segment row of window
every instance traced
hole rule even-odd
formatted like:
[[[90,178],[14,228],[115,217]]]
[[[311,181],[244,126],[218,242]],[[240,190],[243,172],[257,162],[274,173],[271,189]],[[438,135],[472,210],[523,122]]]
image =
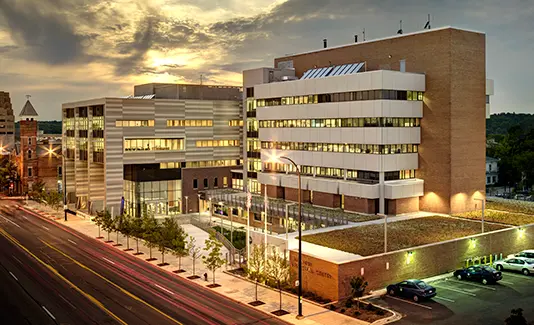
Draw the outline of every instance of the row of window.
[[[379,181],[379,173],[377,172],[336,168],[312,166],[300,166],[301,174],[309,176],[333,178],[353,180]],[[285,173],[296,173],[296,169],[292,164],[276,163],[264,163],[264,169],[266,172]],[[392,180],[409,179],[415,178],[415,170],[406,170],[386,172],[384,176],[386,181]]]
[[[188,168],[193,168],[216,167],[235,166],[239,165],[239,160],[222,160],[202,161],[180,162],[164,162],[160,163],[160,169]]]
[[[196,141],[196,147],[221,147],[236,146],[236,147],[240,145],[240,141],[238,140],[198,140],[200,141]]]
[[[167,127],[209,127],[213,126],[213,120],[167,120]],[[228,122],[228,126],[233,127],[243,126],[243,120],[229,120]]]
[[[398,100],[421,101],[423,100],[423,92],[419,91],[387,90],[366,90],[364,91],[357,91],[336,93],[300,96],[290,96],[265,99],[257,99],[254,106],[258,107],[287,105],[293,105],[312,104],[334,102],[373,100],[379,100],[383,99],[388,100]]]
[[[308,151],[336,152],[345,153],[355,153],[378,154],[389,154],[412,153],[418,152],[418,144],[394,144],[386,145],[364,144],[344,144],[322,143],[292,142],[268,142],[262,141],[261,145],[263,149],[291,150]]]
[[[175,151],[184,149],[184,139],[176,138],[158,139],[150,138],[145,139],[124,139],[124,151],[150,151],[171,150]]]
[[[323,119],[273,120],[264,120],[259,122],[259,127],[264,128],[321,128],[325,127],[329,128],[342,127],[420,127],[420,118],[394,118],[386,117],[378,118],[374,117],[372,118],[339,118]]]
[[[117,120],[116,123],[116,127],[153,127],[155,122],[153,121],[155,120]]]
[[[208,178],[204,178],[203,183],[203,189],[209,189],[209,182]],[[223,186],[224,188],[228,187],[228,177],[224,176],[226,177],[223,177]],[[199,189],[198,183],[198,179],[193,179],[193,189]],[[217,177],[214,177],[213,180],[213,187],[216,188],[219,186]]]

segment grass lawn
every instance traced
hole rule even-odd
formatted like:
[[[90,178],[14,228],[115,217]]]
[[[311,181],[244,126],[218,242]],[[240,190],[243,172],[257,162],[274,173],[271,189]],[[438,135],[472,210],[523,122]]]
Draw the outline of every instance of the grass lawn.
[[[488,209],[485,210],[484,216],[484,220],[499,223],[510,225],[516,225],[516,226],[529,224],[534,223],[534,215],[530,215],[519,213],[509,212],[494,210],[489,210],[489,201],[488,203]],[[477,211],[473,211],[453,215],[456,217],[464,218],[468,219],[481,220],[481,210]]]
[[[392,251],[417,246],[473,235],[480,232],[480,223],[464,220],[435,216],[432,216],[402,221],[388,223],[388,251]],[[322,233],[303,236],[304,241],[323,246],[347,252],[365,256],[382,253],[384,249],[383,237],[384,225],[369,225]],[[505,228],[505,226],[485,224],[486,231],[490,231]]]
[[[521,213],[530,214],[534,216],[534,202],[513,200],[502,199],[494,198],[487,200],[486,205],[487,209],[497,210]]]
[[[382,218],[376,215],[368,215],[358,214],[346,213],[347,220],[350,222],[362,222],[375,220],[380,219]]]

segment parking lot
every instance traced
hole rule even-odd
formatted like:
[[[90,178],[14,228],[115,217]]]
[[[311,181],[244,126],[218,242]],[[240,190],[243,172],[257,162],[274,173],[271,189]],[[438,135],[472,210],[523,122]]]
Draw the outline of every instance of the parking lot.
[[[503,279],[496,284],[483,285],[477,282],[460,281],[452,276],[429,283],[437,289],[437,296],[431,300],[416,302],[397,297],[386,296],[370,299],[369,302],[395,310],[405,317],[396,323],[401,324],[496,324],[503,325],[504,321],[510,314],[511,309],[522,308],[524,315],[529,322],[534,321],[534,275],[527,276],[517,273],[503,272]]]

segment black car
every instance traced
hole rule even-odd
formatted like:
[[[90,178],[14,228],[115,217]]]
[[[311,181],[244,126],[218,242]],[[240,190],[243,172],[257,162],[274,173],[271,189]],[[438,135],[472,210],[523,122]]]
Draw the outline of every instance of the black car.
[[[459,280],[464,280],[477,281],[483,284],[494,283],[502,279],[502,273],[489,266],[470,266],[470,267],[455,271],[454,276]]]
[[[417,302],[421,299],[429,299],[436,296],[436,289],[423,281],[415,279],[411,279],[387,286],[387,293],[392,296],[396,295],[401,296],[412,299]]]

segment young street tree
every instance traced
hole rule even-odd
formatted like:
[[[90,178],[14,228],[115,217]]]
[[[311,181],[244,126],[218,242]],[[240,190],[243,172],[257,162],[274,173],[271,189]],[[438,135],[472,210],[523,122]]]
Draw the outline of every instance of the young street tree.
[[[93,219],[93,221],[98,227],[98,237],[95,238],[100,239],[104,238],[101,235],[101,227],[103,226],[104,216],[103,216],[105,212],[103,211],[97,211],[96,215]]]
[[[280,312],[282,309],[282,294],[281,285],[286,283],[289,280],[290,268],[288,260],[280,253],[276,247],[272,246],[271,250],[266,266],[266,271],[267,277],[278,285],[280,302]]]
[[[127,248],[123,251],[130,251],[134,249],[131,249],[129,243],[129,239],[132,234],[133,228],[133,219],[130,215],[124,214],[120,229],[118,229],[122,234],[126,236]]]
[[[212,271],[213,275],[213,285],[215,285],[215,274],[216,270],[223,266],[226,262],[224,258],[221,257],[221,253],[222,243],[217,240],[214,234],[210,234],[210,236],[205,242],[205,246],[204,250],[209,254],[207,256],[203,256],[202,259],[208,270]]]
[[[160,231],[159,226],[157,222],[154,217],[147,214],[143,215],[143,237],[145,243],[149,249],[149,257],[146,261],[153,261],[157,259],[152,257],[152,249],[157,247],[158,233]]]
[[[62,198],[63,200],[62,194],[56,191],[51,191],[46,194],[46,198],[45,198],[49,206],[53,209],[57,211],[59,210],[62,205]]]
[[[118,215],[114,218],[114,229],[116,233],[116,244],[112,245],[115,246],[122,246],[119,241],[119,236],[122,231],[123,225],[125,221],[125,216],[122,214]]]
[[[195,271],[196,261],[201,255],[201,248],[197,246],[196,241],[196,240],[193,236],[189,236],[188,242],[187,243],[186,250],[193,260],[193,266],[192,275],[196,277]]]
[[[108,234],[108,238],[106,242],[106,243],[110,243],[114,241],[110,240],[110,234],[114,229],[115,224],[113,219],[109,211],[107,209],[103,211],[102,218],[102,227]]]
[[[160,266],[168,265],[168,263],[165,263],[164,256],[165,252],[172,246],[173,239],[179,236],[185,236],[185,233],[181,227],[177,223],[175,219],[171,218],[166,218],[161,226],[157,236],[157,240],[158,248],[162,255],[162,263],[158,264]]]
[[[246,269],[245,270],[250,279],[254,280],[256,285],[255,288],[255,303],[259,302],[258,297],[258,283],[264,281],[265,277],[265,261],[264,256],[265,248],[264,243],[260,245],[253,245],[251,253],[250,259],[247,263]]]
[[[135,255],[142,255],[143,253],[139,251],[139,239],[142,238],[143,234],[143,219],[139,217],[133,217],[131,221],[130,228],[131,226],[131,236],[135,237],[136,243],[136,253],[133,254]]]
[[[174,273],[182,273],[186,271],[182,269],[181,264],[182,258],[189,255],[189,252],[187,251],[186,242],[186,235],[185,231],[182,231],[179,235],[172,239],[171,245],[170,247],[172,254],[178,258],[179,262],[178,270],[174,271]]]

